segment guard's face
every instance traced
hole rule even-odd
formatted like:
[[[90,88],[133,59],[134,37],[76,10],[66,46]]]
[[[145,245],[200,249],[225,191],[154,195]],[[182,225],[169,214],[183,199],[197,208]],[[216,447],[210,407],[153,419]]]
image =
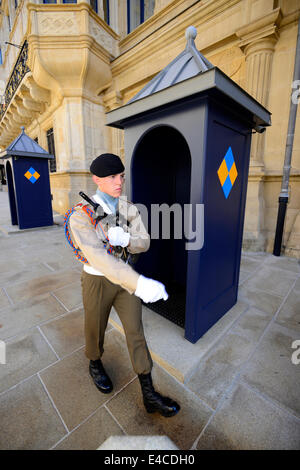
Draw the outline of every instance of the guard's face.
[[[122,194],[122,189],[125,177],[125,173],[120,173],[118,174],[109,176],[101,178],[94,175],[93,176],[93,180],[97,185],[100,190],[101,191],[113,197],[118,197]]]

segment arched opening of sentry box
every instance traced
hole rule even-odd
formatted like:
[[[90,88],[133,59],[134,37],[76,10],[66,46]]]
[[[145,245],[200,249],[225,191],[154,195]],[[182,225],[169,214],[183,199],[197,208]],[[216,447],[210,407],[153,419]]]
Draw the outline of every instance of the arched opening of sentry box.
[[[161,125],[148,130],[141,138],[134,149],[131,165],[132,199],[137,205],[142,204],[148,211],[141,210],[142,218],[147,211],[147,220],[144,220],[151,236],[151,243],[149,251],[141,255],[136,267],[138,271],[148,277],[156,279],[164,283],[169,294],[169,299],[146,305],[151,309],[184,328],[185,320],[186,288],[188,253],[186,249],[185,228],[185,204],[190,204],[191,172],[191,156],[187,142],[180,132],[173,127]]]
[[[7,161],[6,166],[6,171],[8,188],[9,204],[10,205],[11,221],[12,225],[18,225],[18,218],[16,202],[16,198],[14,184],[13,178],[12,169],[10,161]]]

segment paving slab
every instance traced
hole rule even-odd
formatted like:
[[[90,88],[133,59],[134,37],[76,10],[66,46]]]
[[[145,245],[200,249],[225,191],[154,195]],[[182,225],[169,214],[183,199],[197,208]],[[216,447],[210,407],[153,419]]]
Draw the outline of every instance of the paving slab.
[[[270,314],[251,308],[235,323],[233,328],[203,357],[193,375],[186,384],[190,389],[213,408],[216,409],[220,400],[238,372],[245,363],[253,351],[270,320]]]
[[[30,265],[42,262],[46,263],[52,271],[55,271],[70,268],[81,265],[69,248],[65,247],[62,241],[36,239],[35,245],[29,246],[27,245],[16,249],[16,253],[18,257],[25,265]]]
[[[5,252],[6,250],[11,249],[13,253],[19,248],[21,248],[25,246],[25,243],[22,238],[19,238],[15,240],[10,237],[1,237],[1,257]]]
[[[143,404],[140,384],[137,378],[133,381],[118,394],[109,401],[106,406],[116,418],[126,433],[130,435],[164,435],[168,436],[175,444],[180,449],[185,450],[190,449],[193,443],[197,438],[206,424],[213,411],[195,395],[184,387],[183,385],[158,366],[153,369],[153,383],[156,390],[164,396],[168,396],[180,403],[181,409],[177,415],[169,418],[164,418],[160,414],[156,413],[151,414],[147,413]]]
[[[50,271],[48,275],[40,276],[37,278],[31,280],[10,285],[6,287],[6,291],[9,296],[14,302],[18,302],[33,298],[46,293],[57,290],[61,287],[74,283],[80,279],[80,273],[75,269],[68,269],[60,271],[51,273]]]
[[[66,312],[66,310],[51,294],[47,293],[37,298],[35,297],[22,302],[12,305],[8,302],[9,306],[1,310],[0,315],[0,339],[6,339],[21,333],[31,328],[62,314]]]
[[[292,283],[295,281],[298,276],[299,275],[295,272],[284,269],[278,269],[277,267],[269,266],[264,265],[257,273],[248,280],[243,283],[243,287],[252,288],[259,290],[265,291],[279,296],[283,296],[287,295]]]
[[[11,305],[8,297],[4,289],[2,288],[0,288],[0,310]]]
[[[55,351],[57,355],[61,358],[81,348],[85,345],[84,330],[84,313],[82,308],[81,308],[48,322],[40,327],[41,330]]]
[[[254,288],[248,287],[245,283],[239,288],[238,295],[238,299],[248,304],[253,307],[271,314],[275,314],[284,300],[284,296],[281,296],[274,294],[266,292]]]
[[[291,291],[285,300],[276,317],[276,323],[278,323],[289,328],[296,330],[300,332],[300,290],[300,283],[297,283]],[[299,334],[300,339],[300,333]]]
[[[17,384],[21,381],[33,375],[45,367],[57,361],[57,357],[47,343],[39,331],[36,329],[31,332],[16,337],[12,340],[6,342],[6,364],[0,366],[0,392],[4,391]]]
[[[85,356],[83,348],[64,358],[52,366],[41,372],[40,376],[69,430],[72,430],[98,408],[109,400],[123,387],[135,377],[130,361],[125,341],[121,334],[117,331],[111,329],[106,336],[104,346],[105,351],[103,357],[104,366],[114,385],[114,391],[110,394],[104,394],[97,390],[92,379],[89,374],[89,361]]]
[[[71,312],[61,316],[40,326],[40,329],[55,351],[57,355],[61,358],[81,348],[85,345],[84,328],[84,312],[82,307]],[[108,324],[106,332],[110,331],[113,327]]]
[[[196,447],[197,450],[299,450],[300,436],[300,421],[272,403],[243,384],[239,383],[227,394],[222,406],[216,412],[200,437]]]
[[[292,354],[294,351],[291,346],[294,340],[299,340],[299,332],[295,331],[274,323],[270,326],[263,339],[250,361],[243,371],[241,376],[245,382],[255,389],[271,398],[279,404],[279,406],[284,407],[296,416],[300,417],[300,370],[299,365],[292,364]]]
[[[18,271],[26,269],[26,264],[18,257],[11,257],[9,252],[3,253],[2,252],[0,256],[1,268],[1,272],[0,281],[1,285],[3,284],[3,280],[6,280],[6,274],[18,272]]]
[[[258,269],[264,262],[264,259],[262,258],[253,257],[248,255],[243,255],[241,258],[241,260],[240,269],[246,272],[251,272],[251,273]]]
[[[59,417],[41,383],[36,375],[20,384],[8,392],[0,395],[0,449],[5,450],[42,450],[50,448],[67,433]]]
[[[40,277],[46,276],[52,271],[48,268],[42,263],[37,264],[25,267],[20,267],[10,270],[0,272],[0,285],[3,287],[10,287],[15,284]]]
[[[48,229],[56,230],[57,228],[57,224],[54,224],[49,226],[39,227],[24,229],[20,229],[18,225],[11,225],[10,223],[5,223],[0,225],[0,231],[6,235],[15,235],[17,236],[22,233],[29,233],[33,231],[40,230],[50,230]]]
[[[295,286],[294,284],[294,289],[295,289],[299,291],[300,291],[300,276],[296,281]]]
[[[293,272],[299,274],[300,272],[300,260],[294,258],[290,258],[285,256],[281,257],[273,256],[269,254],[266,258],[264,262],[265,266],[269,266],[274,267]]]
[[[53,295],[64,305],[66,309],[70,311],[75,309],[82,305],[82,297],[81,284],[80,280],[60,288],[53,291]]]
[[[252,274],[248,271],[245,271],[241,269],[240,268],[239,277],[239,286],[241,286],[251,275]]]
[[[45,264],[53,271],[57,271],[68,268],[76,267],[80,266],[79,262],[78,262],[73,255],[70,259],[63,253],[58,253],[56,252],[59,257],[60,258],[55,261],[53,261],[53,250],[48,250],[50,251],[49,256],[45,257],[43,257],[44,261]]]
[[[231,327],[235,320],[249,308],[247,304],[242,301],[238,301],[207,333],[200,338],[196,344],[189,343],[184,337],[184,329],[157,314],[143,305],[143,322],[145,335],[152,357],[163,367],[181,382],[187,381],[197,366],[204,354],[217,343],[222,335]],[[114,327],[124,334],[121,322],[115,310],[112,308],[109,321]]]
[[[105,407],[103,406],[95,412],[77,428],[60,441],[60,442],[52,448],[55,450],[96,450],[103,443],[105,443],[110,436],[114,436],[116,438],[124,434],[121,428]]]

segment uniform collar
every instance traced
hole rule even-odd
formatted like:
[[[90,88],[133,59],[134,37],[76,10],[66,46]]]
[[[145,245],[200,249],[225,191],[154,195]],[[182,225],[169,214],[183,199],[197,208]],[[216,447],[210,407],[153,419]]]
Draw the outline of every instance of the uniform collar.
[[[106,214],[115,214],[117,209],[118,203],[118,198],[114,198],[104,193],[97,189],[97,193],[93,195],[93,198],[96,203],[100,204]]]

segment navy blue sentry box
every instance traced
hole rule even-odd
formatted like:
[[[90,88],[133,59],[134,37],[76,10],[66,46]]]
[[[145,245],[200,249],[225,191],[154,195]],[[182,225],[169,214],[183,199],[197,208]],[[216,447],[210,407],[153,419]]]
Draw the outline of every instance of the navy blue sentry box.
[[[48,153],[33,140],[24,133],[23,127],[20,135],[0,154],[0,158],[6,160],[6,171],[11,218],[12,225],[18,225],[20,229],[25,229],[53,225],[53,218],[51,197],[48,160],[54,157]]]
[[[169,239],[152,239],[149,251],[141,256],[136,266],[137,271],[165,283],[169,296],[168,301],[160,301],[146,306],[186,329],[184,338],[194,343],[236,303],[238,288],[251,139],[251,133],[264,131],[271,123],[270,113],[220,70],[212,65],[195,47],[194,40],[196,33],[195,28],[189,27],[186,32],[187,42],[186,49],[155,77],[127,104],[107,114],[107,125],[125,130],[125,164],[128,172],[127,195],[133,202],[142,204],[148,208],[148,228],[151,234],[151,207],[155,204],[180,204],[183,214],[185,205],[192,204],[194,231],[196,220],[196,204],[202,204],[204,208],[204,244],[197,249],[186,250],[186,238],[178,239],[173,232]]]

